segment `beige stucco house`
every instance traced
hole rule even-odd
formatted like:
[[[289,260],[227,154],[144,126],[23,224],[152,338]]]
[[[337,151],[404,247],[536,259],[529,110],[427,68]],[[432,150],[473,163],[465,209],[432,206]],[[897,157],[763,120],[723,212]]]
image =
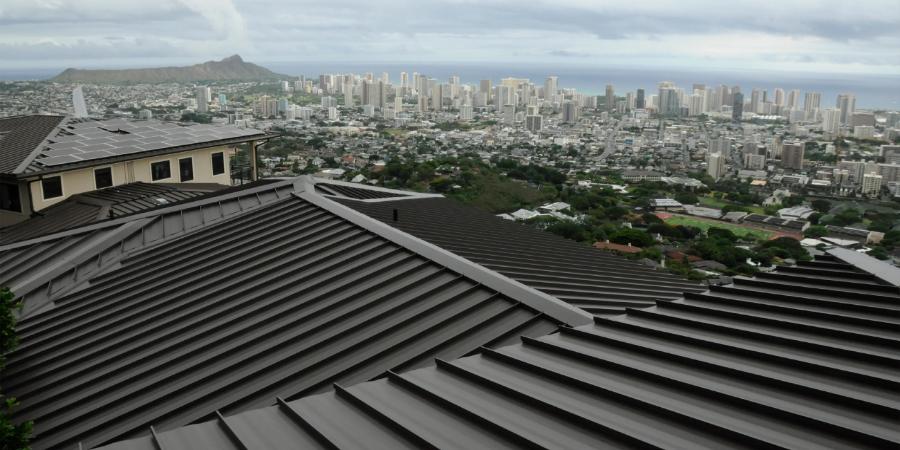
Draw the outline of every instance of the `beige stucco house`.
[[[154,183],[201,183],[232,184],[232,160],[239,146],[249,150],[248,159],[254,167],[256,148],[274,135],[258,130],[214,125],[188,124],[150,120],[132,121],[120,119],[105,120],[79,119],[55,115],[32,115],[0,119],[0,226],[6,226],[23,220],[76,194],[137,182]],[[256,169],[252,167],[248,178],[255,179]]]

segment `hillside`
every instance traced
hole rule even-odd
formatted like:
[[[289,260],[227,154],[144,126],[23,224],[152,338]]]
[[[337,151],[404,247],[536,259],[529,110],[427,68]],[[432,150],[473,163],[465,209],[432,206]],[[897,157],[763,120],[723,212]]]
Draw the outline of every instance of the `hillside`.
[[[69,68],[48,81],[67,83],[95,83],[100,84],[185,82],[238,80],[255,81],[287,79],[291,77],[275,73],[265,68],[252,63],[245,62],[238,54],[218,61],[210,61],[186,67],[172,67],[137,69],[111,70],[88,70]]]

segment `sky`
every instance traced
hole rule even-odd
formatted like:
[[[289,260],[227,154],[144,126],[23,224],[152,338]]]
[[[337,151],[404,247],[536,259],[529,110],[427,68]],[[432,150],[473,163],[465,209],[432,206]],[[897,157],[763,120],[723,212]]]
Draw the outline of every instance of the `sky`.
[[[582,65],[612,67],[656,67],[900,75],[900,9],[896,0],[778,0],[697,0],[662,1],[652,0],[430,0],[398,1],[344,0],[308,1],[235,0],[0,0],[0,70],[144,67],[191,64],[237,54],[252,62],[452,62],[507,64]]]

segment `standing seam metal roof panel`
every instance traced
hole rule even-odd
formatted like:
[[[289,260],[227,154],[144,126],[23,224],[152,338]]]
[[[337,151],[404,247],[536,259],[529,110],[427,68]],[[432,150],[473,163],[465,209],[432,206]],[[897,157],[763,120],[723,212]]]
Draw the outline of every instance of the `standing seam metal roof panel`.
[[[755,279],[763,289],[748,289],[740,278],[733,286],[717,286],[704,293],[689,293],[677,301],[660,301],[654,306],[611,317],[596,317],[593,325],[559,329],[559,333],[538,338],[523,336],[521,344],[482,350],[480,354],[451,361],[437,359],[437,366],[404,373],[390,372],[386,378],[349,387],[336,384],[334,392],[320,394],[170,432],[163,431],[154,439],[119,442],[104,448],[122,450],[152,449],[156,441],[171,445],[170,434],[198,449],[214,448],[201,443],[228,436],[232,439],[218,448],[282,448],[298,441],[322,448],[521,448],[525,447],[564,448],[651,447],[662,448],[900,448],[900,303],[900,291],[874,275],[826,255],[822,260],[778,270],[777,274],[857,283],[859,292],[848,295],[839,286],[825,284],[814,292],[792,282],[797,278]],[[263,429],[273,440],[263,441],[256,438]]]
[[[392,201],[368,202],[336,197],[334,200],[391,226],[425,240],[518,281],[595,314],[619,314],[626,308],[652,305],[657,299],[677,299],[683,291],[701,292],[705,287],[670,274],[652,269],[638,262],[615,256],[525,225],[508,221],[445,198],[407,199]],[[392,220],[396,210],[398,220]]]
[[[292,196],[144,250],[122,261],[121,266],[91,278],[88,287],[56,300],[56,307],[21,321],[21,346],[10,356],[3,387],[22,402],[15,418],[35,420],[34,448],[48,448],[80,442],[93,445],[146,434],[151,425],[166,429],[209,418],[216,409],[229,414],[271,404],[276,396],[291,399],[328,390],[334,382],[352,384],[374,379],[391,369],[409,370],[430,365],[433,357],[454,358],[468,354],[483,346],[509,343],[512,333],[539,336],[556,329],[558,322],[302,200]]]

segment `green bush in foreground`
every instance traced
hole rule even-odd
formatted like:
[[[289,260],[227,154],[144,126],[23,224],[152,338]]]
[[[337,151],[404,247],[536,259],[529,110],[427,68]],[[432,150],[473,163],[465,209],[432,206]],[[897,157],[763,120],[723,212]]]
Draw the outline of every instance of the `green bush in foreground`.
[[[16,425],[10,419],[12,411],[17,404],[15,398],[0,395],[4,404],[0,409],[0,450],[8,450],[29,448],[28,444],[32,429],[32,422],[26,422]],[[0,371],[5,367],[6,355],[15,349],[18,343],[18,339],[15,332],[16,319],[14,312],[19,306],[13,294],[6,288],[1,288],[0,293]]]

